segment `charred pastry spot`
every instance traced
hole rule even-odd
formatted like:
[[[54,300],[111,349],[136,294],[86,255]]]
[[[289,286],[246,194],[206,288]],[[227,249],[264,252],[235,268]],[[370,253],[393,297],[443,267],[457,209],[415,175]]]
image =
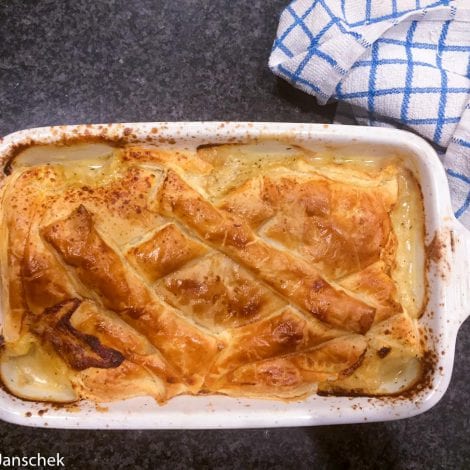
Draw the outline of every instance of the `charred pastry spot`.
[[[4,346],[5,342],[4,336],[1,333],[0,336],[0,348],[2,348]]]
[[[98,338],[89,334],[85,334],[74,328],[70,322],[70,318],[80,305],[82,300],[74,298],[59,303],[44,310],[43,314],[39,317],[33,328],[33,331],[51,343],[56,351],[73,369],[82,370],[92,367],[101,368],[115,368],[121,365],[124,360],[124,356],[117,350],[102,345]]]
[[[391,347],[382,347],[377,351],[377,355],[382,359],[386,357],[391,351]]]

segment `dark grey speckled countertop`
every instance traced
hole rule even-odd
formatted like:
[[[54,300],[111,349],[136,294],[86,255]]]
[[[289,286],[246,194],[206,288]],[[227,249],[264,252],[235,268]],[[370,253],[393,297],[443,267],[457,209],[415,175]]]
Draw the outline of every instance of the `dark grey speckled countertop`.
[[[280,11],[288,0],[133,0],[63,1],[0,0],[0,135],[35,126],[72,123],[186,120],[243,120],[313,122],[330,122],[335,106],[318,107],[313,98],[296,91],[274,77],[266,66]],[[393,469],[470,468],[470,391],[467,381],[470,375],[470,321],[459,332],[453,378],[447,394],[435,408],[421,416],[397,422],[308,428],[208,431],[70,431],[26,428],[0,422],[0,452],[4,455],[52,455],[58,451],[64,456],[67,468],[232,468]]]

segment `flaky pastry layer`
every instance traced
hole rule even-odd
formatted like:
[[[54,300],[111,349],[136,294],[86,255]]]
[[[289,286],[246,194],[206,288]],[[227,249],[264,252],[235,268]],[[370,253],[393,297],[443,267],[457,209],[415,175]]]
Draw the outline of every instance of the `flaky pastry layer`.
[[[0,367],[3,382],[15,395],[31,399],[67,402],[85,398],[100,402],[150,394],[161,404],[177,394],[222,394],[234,396],[291,399],[303,398],[314,392],[392,393],[409,387],[418,379],[422,352],[416,320],[421,307],[420,298],[410,297],[416,279],[410,279],[402,261],[417,262],[408,248],[410,232],[397,225],[423,223],[416,182],[396,161],[374,166],[363,163],[322,160],[301,147],[277,145],[275,155],[256,145],[205,146],[193,152],[131,145],[112,150],[106,158],[15,166],[1,187],[1,269],[4,339]]]

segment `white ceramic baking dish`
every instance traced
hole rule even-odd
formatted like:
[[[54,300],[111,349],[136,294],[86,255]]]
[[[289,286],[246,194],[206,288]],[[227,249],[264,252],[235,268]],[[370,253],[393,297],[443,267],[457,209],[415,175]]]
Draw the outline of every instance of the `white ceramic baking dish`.
[[[84,138],[125,142],[143,142],[166,146],[192,147],[206,143],[245,142],[249,140],[278,138],[314,149],[332,151],[340,155],[360,154],[374,158],[383,155],[401,155],[406,165],[413,171],[420,182],[424,200],[426,219],[426,244],[433,244],[433,254],[427,268],[429,299],[420,323],[426,329],[432,364],[425,385],[421,390],[401,397],[358,397],[312,396],[304,401],[287,403],[276,401],[231,398],[222,396],[178,397],[161,407],[149,398],[140,398],[111,403],[100,407],[84,402],[75,407],[56,407],[48,404],[23,401],[0,389],[0,418],[6,421],[33,426],[44,426],[64,428],[171,429],[301,426],[393,420],[412,416],[428,410],[438,402],[447,389],[452,373],[456,336],[460,326],[470,312],[470,233],[455,219],[451,207],[448,184],[444,170],[435,152],[423,139],[406,132],[388,129],[314,124],[208,122],[182,123],[146,123],[50,127],[20,131],[5,137],[0,144],[0,162],[2,163],[15,152],[30,145],[72,141]]]

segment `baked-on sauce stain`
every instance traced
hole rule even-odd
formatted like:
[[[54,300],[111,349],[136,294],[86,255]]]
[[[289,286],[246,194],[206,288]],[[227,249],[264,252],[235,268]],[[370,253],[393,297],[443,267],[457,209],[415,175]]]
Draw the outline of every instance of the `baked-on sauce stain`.
[[[382,359],[386,357],[391,351],[391,348],[389,347],[382,347],[377,351],[377,355]]]

